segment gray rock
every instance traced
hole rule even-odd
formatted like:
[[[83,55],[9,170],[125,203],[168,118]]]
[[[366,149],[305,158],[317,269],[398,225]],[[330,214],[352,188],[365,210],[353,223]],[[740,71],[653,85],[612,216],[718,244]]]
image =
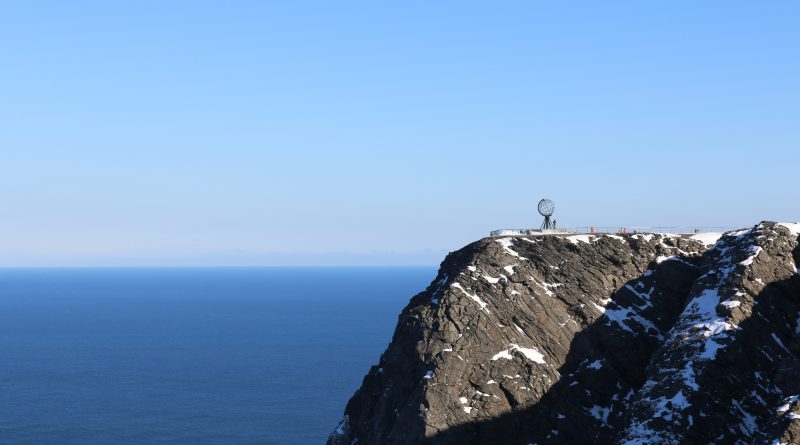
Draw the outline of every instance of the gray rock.
[[[766,221],[746,231],[727,233],[711,248],[688,236],[653,234],[507,237],[482,239],[448,255],[431,285],[413,298],[400,316],[393,340],[346,407],[344,419],[328,439],[328,444],[439,444],[774,443],[797,443],[800,438],[800,283],[795,260],[800,261],[797,231]]]

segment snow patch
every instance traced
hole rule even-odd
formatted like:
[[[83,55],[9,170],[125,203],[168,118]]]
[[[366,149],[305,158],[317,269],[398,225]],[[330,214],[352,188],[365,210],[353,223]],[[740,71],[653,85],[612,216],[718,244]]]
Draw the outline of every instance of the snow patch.
[[[687,363],[681,374],[685,385],[694,391],[699,391],[699,385],[697,384],[692,362],[687,362]]]
[[[716,289],[707,289],[689,303],[683,312],[680,318],[692,319],[697,321],[690,326],[690,330],[699,333],[705,340],[702,351],[698,358],[711,359],[715,359],[717,350],[725,347],[718,341],[728,336],[727,332],[738,329],[736,325],[729,323],[717,315],[716,308],[719,303],[719,296]]]
[[[533,277],[530,277],[536,285],[544,290],[545,294],[551,297],[556,294],[551,290],[559,287],[564,285],[561,283],[552,283],[540,282],[536,281]]]
[[[508,349],[499,352],[492,357],[490,361],[495,361],[501,359],[506,359],[510,360],[513,359],[512,352],[516,351],[524,355],[528,359],[537,363],[545,364],[544,355],[534,348],[524,348],[514,343],[510,344]]]
[[[795,236],[800,236],[800,222],[795,222],[797,223],[777,223],[780,225],[786,228]]]
[[[507,253],[510,255],[523,259],[519,254],[510,248],[513,246],[513,239],[511,238],[500,238],[502,239],[497,239],[496,242],[500,243],[505,251]]]
[[[615,323],[622,329],[635,334],[634,330],[627,324],[630,322],[636,322],[647,330],[654,330],[657,334],[657,338],[661,339],[663,337],[660,330],[649,320],[634,312],[634,308],[625,308],[621,307],[615,303],[616,308],[602,307],[594,303],[592,303],[595,307],[603,313],[610,323]],[[635,309],[641,309],[635,306],[634,306]]]
[[[591,415],[595,418],[601,421],[604,425],[608,425],[608,417],[610,413],[610,407],[602,407],[598,405],[594,405],[590,410]]]
[[[776,334],[772,333],[771,336],[776,343],[786,352],[790,354],[792,353],[786,348],[786,347],[782,341],[778,338]]]
[[[757,423],[755,417],[744,409],[741,405],[737,400],[732,400],[731,402],[733,406],[737,408],[741,415],[740,418],[739,428],[742,433],[747,436],[752,436],[757,430]]]
[[[592,242],[594,238],[594,236],[590,235],[573,235],[565,238],[568,240],[572,243],[577,245],[581,242],[586,243],[588,244]]]
[[[708,232],[706,233],[702,233],[696,234],[691,236],[690,239],[698,241],[707,247],[713,246],[722,236],[724,234],[721,232]]]
[[[784,405],[780,406],[777,410],[778,414],[782,414],[784,413],[790,409],[792,404],[796,402],[800,396],[796,395],[792,395],[784,399]]]
[[[731,236],[738,238],[745,236],[753,232],[753,230],[758,226],[754,227],[753,227],[745,229],[741,229],[736,231],[732,231],[727,234]]]
[[[349,428],[350,430],[349,423],[349,416],[345,415],[340,422],[335,430],[335,434],[339,435],[343,435],[348,434]]]
[[[497,284],[501,279],[505,279],[505,276],[501,274],[499,277],[495,278],[488,275],[483,275],[483,277],[488,283],[493,284]]]
[[[471,294],[464,289],[461,284],[456,282],[451,284],[451,287],[458,289],[475,302],[479,305],[481,310],[486,310],[486,312],[490,312],[486,309],[487,303],[482,300],[475,294]]]
[[[692,267],[696,267],[696,266],[686,261],[679,257],[672,255],[674,256],[658,256],[655,260],[657,264],[660,264],[666,261],[677,261],[688,265]]]
[[[732,300],[728,299],[719,304],[723,306],[730,309],[737,307],[741,305],[741,302],[736,300]]]
[[[751,265],[755,259],[763,250],[760,246],[752,246],[749,250],[750,254],[752,255],[743,261],[739,262],[740,265],[747,266]]]

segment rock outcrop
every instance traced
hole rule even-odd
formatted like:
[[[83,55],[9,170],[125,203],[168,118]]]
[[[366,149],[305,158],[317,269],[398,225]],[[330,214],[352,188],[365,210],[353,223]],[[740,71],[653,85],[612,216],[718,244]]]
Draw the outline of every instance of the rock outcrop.
[[[800,443],[800,278],[798,274],[800,225],[765,222],[749,229],[716,236],[648,234],[499,237],[482,239],[448,255],[433,283],[403,309],[391,343],[346,407],[344,418],[330,437],[328,445],[413,444],[747,444]]]

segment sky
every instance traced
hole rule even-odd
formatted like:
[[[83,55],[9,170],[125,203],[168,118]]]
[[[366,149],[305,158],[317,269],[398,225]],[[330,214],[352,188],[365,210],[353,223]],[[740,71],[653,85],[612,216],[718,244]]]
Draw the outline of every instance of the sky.
[[[748,226],[763,220],[800,221],[798,174],[800,145],[800,3],[792,1],[425,2],[229,1],[46,2],[29,0],[0,2],[0,266],[437,265],[445,254],[500,228],[538,227],[542,222],[535,205],[544,196],[556,202],[555,218],[561,226]]]

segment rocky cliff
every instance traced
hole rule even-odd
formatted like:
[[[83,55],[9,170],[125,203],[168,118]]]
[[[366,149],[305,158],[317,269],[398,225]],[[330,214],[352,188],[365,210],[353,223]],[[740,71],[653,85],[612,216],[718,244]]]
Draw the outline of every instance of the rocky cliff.
[[[330,437],[328,445],[411,444],[781,444],[800,444],[800,278],[798,274],[800,225],[765,222],[749,229],[718,235],[683,236],[662,234],[543,236],[485,238],[448,255],[433,283],[402,310],[393,340],[346,407],[344,418]]]

